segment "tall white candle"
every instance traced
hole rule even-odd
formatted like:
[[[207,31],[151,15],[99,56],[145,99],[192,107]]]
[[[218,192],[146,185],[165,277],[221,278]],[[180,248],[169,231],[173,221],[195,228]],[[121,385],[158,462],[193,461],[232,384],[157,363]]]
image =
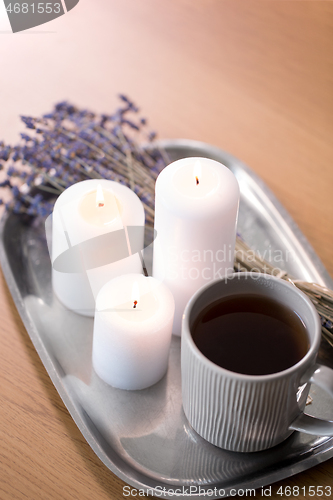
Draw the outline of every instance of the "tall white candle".
[[[106,383],[118,388],[132,390],[141,389],[151,386],[160,380],[166,372],[171,338],[174,309],[174,300],[170,291],[164,285],[153,278],[137,274],[127,274],[114,279],[104,285],[97,296],[93,338],[93,365],[96,372]]]
[[[166,284],[174,295],[176,305],[173,329],[173,334],[181,335],[181,320],[186,304],[195,291],[210,280],[221,278],[227,273],[232,273],[239,201],[239,185],[233,173],[225,166],[211,159],[197,158],[185,158],[174,162],[162,170],[156,181],[155,196],[155,222],[156,238],[154,243],[153,276]]]
[[[102,179],[94,179],[77,183],[65,190],[56,201],[52,217],[52,260],[53,268],[52,273],[53,289],[58,298],[66,307],[84,315],[93,316],[95,309],[95,299],[100,289],[106,282],[115,277],[127,273],[142,273],[142,266],[138,249],[143,249],[144,223],[144,210],[141,202],[135,193],[128,188],[116,182]],[[133,225],[138,230],[133,233]]]

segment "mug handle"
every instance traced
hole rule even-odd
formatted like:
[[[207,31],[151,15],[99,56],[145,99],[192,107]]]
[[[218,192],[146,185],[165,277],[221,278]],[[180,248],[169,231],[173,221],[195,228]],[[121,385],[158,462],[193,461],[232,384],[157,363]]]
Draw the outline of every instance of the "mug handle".
[[[289,427],[290,430],[295,430],[310,434],[321,436],[333,436],[333,421],[323,420],[303,413],[295,419]],[[309,381],[309,382],[313,383],[324,390],[333,398],[333,370],[325,366],[317,364],[314,372]]]

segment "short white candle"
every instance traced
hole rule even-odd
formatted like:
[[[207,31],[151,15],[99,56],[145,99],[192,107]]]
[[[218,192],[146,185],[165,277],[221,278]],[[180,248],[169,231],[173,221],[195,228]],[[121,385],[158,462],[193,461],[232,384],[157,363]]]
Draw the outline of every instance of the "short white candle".
[[[154,244],[153,267],[153,276],[166,284],[174,295],[176,307],[174,319],[173,334],[181,335],[181,320],[186,304],[197,289],[211,280],[221,278],[227,273],[232,272],[236,234],[236,229],[239,201],[239,185],[234,175],[227,167],[211,159],[197,158],[183,158],[165,167],[157,178],[155,192],[155,222],[156,238]]]
[[[174,300],[172,295],[165,285],[152,278],[137,274],[127,274],[114,279],[104,285],[97,296],[93,338],[93,366],[100,378],[113,387],[130,390],[136,390],[148,387],[159,381],[167,371],[168,359],[174,311]]]
[[[142,265],[137,248],[143,249],[144,223],[144,210],[141,202],[135,193],[125,186],[113,181],[101,179],[94,179],[80,182],[73,185],[64,191],[56,201],[52,217],[52,260],[53,268],[52,273],[53,289],[60,301],[68,308],[84,315],[93,316],[95,309],[95,299],[100,289],[106,282],[115,277],[127,273],[142,273]],[[128,226],[137,226],[139,230],[136,234],[135,249],[132,253],[127,229]],[[105,239],[99,239],[104,235]]]

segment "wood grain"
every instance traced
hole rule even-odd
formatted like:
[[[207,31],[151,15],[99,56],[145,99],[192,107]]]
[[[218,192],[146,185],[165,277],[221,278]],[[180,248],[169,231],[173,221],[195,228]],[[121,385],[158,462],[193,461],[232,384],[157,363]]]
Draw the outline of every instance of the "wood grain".
[[[1,81],[2,112],[0,118],[0,136],[14,142],[21,127],[18,118],[19,114],[40,114],[49,110],[54,102],[67,98],[81,106],[107,112],[113,110],[118,92],[125,92],[138,103],[161,138],[190,138],[208,142],[228,151],[240,158],[263,178],[293,217],[329,271],[333,276],[333,198],[332,194],[333,178],[333,1],[235,0],[142,0],[96,0],[92,3],[82,1],[70,13],[43,27],[21,34],[0,33],[0,56],[5,74]],[[102,464],[84,440],[53,386],[23,326],[2,276],[0,282],[0,358],[0,499],[5,500],[102,500],[123,498],[123,483]],[[309,470],[273,485],[270,499],[291,498],[277,493],[279,486],[333,486],[333,458]],[[298,498],[314,498],[308,493]]]

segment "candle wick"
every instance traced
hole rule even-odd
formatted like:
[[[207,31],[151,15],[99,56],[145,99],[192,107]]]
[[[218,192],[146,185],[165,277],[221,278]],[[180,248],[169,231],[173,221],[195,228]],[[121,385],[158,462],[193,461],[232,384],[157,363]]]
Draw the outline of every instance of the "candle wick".
[[[98,204],[98,208],[100,208],[104,207],[104,203],[103,202],[99,202]]]
[[[197,176],[195,177],[196,181],[196,185],[199,185],[199,180]]]
[[[138,302],[135,300],[133,304],[133,308],[136,308]]]

